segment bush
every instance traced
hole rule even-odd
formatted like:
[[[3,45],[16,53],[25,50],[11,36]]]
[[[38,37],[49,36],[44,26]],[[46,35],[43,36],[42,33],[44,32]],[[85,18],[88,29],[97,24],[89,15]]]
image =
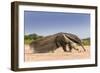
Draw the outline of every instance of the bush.
[[[25,35],[24,38],[24,43],[27,44],[31,43],[33,41],[43,37],[44,36],[40,36],[34,33],[34,34]]]
[[[85,39],[82,40],[83,45],[90,45],[90,38],[87,38]]]

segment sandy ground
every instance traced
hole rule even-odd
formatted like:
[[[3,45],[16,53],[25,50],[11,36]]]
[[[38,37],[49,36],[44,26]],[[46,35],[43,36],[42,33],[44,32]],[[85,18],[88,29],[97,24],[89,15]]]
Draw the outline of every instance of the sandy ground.
[[[85,59],[90,58],[90,47],[88,46],[84,46],[86,50],[86,52],[82,51],[82,48],[79,46],[76,48],[80,49],[80,52],[77,51],[73,49],[72,52],[64,52],[61,47],[54,51],[56,52],[52,53],[40,53],[34,54],[33,55],[32,50],[31,51],[28,45],[25,45],[25,52],[24,56],[25,54],[24,60],[25,58],[25,62],[37,61],[41,61],[52,60],[67,60],[80,59]]]

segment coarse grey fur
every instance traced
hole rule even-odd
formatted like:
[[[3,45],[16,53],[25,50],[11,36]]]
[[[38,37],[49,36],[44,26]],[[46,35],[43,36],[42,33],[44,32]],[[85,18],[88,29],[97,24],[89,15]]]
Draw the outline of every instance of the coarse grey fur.
[[[57,49],[57,47],[55,41],[55,36],[53,35],[49,35],[51,36],[44,37],[39,39],[32,42],[31,42],[30,46],[33,48],[33,52],[36,53],[46,53],[52,51],[50,52],[55,52],[53,51]]]
[[[54,52],[58,47],[62,47],[62,48],[66,53],[67,49],[66,51],[66,46],[67,44],[70,49],[71,52],[72,48],[76,49],[77,50],[73,44],[75,43],[82,46],[83,49],[83,46],[79,38],[75,35],[68,33],[61,33],[63,32],[52,35],[41,38],[30,43],[30,47],[33,48],[33,52],[36,53],[46,53],[52,51],[50,52]],[[67,37],[67,41],[66,39]]]

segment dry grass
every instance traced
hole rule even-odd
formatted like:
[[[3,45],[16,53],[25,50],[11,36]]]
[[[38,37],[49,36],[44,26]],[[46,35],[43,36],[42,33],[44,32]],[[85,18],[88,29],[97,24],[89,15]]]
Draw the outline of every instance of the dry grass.
[[[65,60],[69,59],[67,60],[72,59],[85,59],[90,58],[90,46],[85,46],[86,52],[82,51],[82,49],[79,45],[78,49],[79,48],[81,52],[79,52],[73,49],[72,52],[63,52],[63,51],[61,47],[57,49],[54,53],[40,53],[34,54],[33,55],[32,50],[30,50],[28,45],[25,45],[25,62],[27,62],[31,61],[29,62],[34,61],[41,61],[46,60],[44,61],[49,60],[63,60],[67,59]]]

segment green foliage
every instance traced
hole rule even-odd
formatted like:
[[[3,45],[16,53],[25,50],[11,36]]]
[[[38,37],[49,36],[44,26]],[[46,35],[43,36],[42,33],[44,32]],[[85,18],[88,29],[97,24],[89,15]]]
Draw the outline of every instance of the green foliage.
[[[83,46],[84,45],[90,45],[90,38],[85,38],[87,39],[82,39]]]
[[[26,44],[29,44],[33,41],[31,40],[27,39],[29,40],[24,40],[25,45]]]
[[[25,44],[28,44],[35,40],[36,40],[43,37],[44,36],[40,36],[34,33],[34,34],[25,35],[24,38]]]

